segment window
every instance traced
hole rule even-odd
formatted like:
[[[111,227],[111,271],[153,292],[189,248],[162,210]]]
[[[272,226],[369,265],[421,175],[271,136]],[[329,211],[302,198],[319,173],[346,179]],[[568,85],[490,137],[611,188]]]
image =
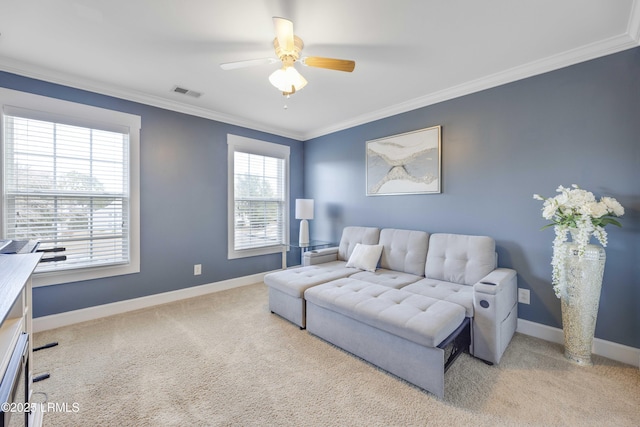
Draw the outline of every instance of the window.
[[[140,117],[127,114],[3,89],[0,93],[2,108],[3,197],[2,206],[2,226],[4,238],[20,240],[39,240],[41,249],[63,247],[66,260],[38,264],[33,285],[52,284],[139,272],[139,240],[138,161]]]
[[[282,245],[288,242],[289,234],[288,230],[289,158],[289,147],[228,134],[228,148],[229,180],[228,224],[229,234],[228,257],[231,259],[280,252],[282,251]]]

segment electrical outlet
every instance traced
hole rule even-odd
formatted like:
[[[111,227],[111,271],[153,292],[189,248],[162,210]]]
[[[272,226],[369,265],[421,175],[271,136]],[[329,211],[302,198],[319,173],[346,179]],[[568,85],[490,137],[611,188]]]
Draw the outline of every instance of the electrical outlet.
[[[194,275],[201,275],[202,272],[201,267],[202,267],[201,264],[195,264],[194,267]]]
[[[521,303],[526,304],[530,304],[530,292],[528,289],[518,288],[518,302]]]

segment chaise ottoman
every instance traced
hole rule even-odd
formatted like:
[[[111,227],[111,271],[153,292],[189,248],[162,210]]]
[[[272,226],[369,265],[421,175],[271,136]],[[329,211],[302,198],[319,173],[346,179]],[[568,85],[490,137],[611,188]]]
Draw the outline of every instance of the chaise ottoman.
[[[286,319],[297,325],[303,330],[305,327],[306,307],[303,293],[309,288],[332,280],[348,276],[357,273],[358,269],[345,266],[346,262],[336,261],[317,266],[312,265],[300,268],[280,271],[265,276],[264,281],[269,288],[269,306],[272,313],[276,313]]]
[[[321,264],[317,265],[310,264],[299,268],[274,272],[265,275],[264,282],[269,288],[269,307],[271,312],[277,314],[299,326],[301,329],[305,329],[306,307],[303,293],[309,288],[326,282],[358,273],[359,269],[352,267],[347,267],[347,262],[358,244],[374,245],[379,241],[380,229],[373,227],[365,227],[351,226],[344,228],[339,246],[335,248],[328,248],[317,251],[308,252],[305,254],[317,256],[323,260]]]

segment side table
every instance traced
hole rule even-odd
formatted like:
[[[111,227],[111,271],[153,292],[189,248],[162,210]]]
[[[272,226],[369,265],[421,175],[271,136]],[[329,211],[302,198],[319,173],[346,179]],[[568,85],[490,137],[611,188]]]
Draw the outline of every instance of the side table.
[[[301,249],[301,266],[305,252],[321,248],[335,246],[335,243],[331,242],[316,240],[311,240],[307,245],[301,245],[297,242],[290,243],[283,246],[282,259],[282,268],[285,269],[287,268],[287,264],[286,255],[289,248]]]

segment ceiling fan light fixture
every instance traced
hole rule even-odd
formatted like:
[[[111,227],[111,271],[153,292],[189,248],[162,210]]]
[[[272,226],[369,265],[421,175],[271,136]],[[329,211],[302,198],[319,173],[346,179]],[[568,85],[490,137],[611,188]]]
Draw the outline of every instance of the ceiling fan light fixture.
[[[219,64],[223,70],[229,70],[267,63],[282,62],[282,68],[272,73],[269,77],[269,82],[287,97],[306,86],[307,81],[294,67],[295,62],[301,62],[306,66],[346,72],[353,72],[356,61],[321,57],[309,57],[301,58],[301,52],[304,46],[303,40],[293,33],[293,24],[289,19],[278,17],[272,17],[276,36],[273,41],[274,50],[278,59],[272,58],[264,58]]]
[[[278,69],[269,76],[269,80],[272,85],[282,92],[289,94],[300,90],[306,86],[307,81],[293,66],[289,66]]]

